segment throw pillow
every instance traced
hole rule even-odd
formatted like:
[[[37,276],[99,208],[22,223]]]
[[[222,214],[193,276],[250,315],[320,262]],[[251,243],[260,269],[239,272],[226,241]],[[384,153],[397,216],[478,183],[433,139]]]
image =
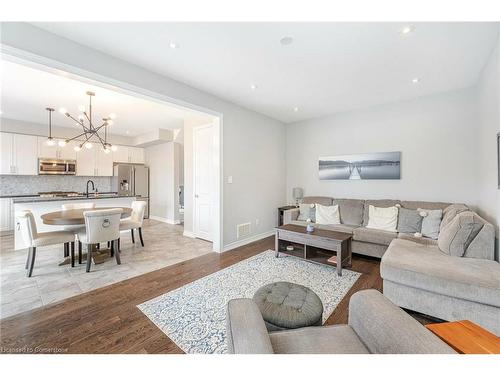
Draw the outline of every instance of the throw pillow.
[[[304,204],[299,204],[299,215],[297,219],[297,220],[301,221],[305,221],[310,218],[314,223],[314,204],[312,204],[306,203],[308,204],[302,203]]]
[[[340,224],[340,220],[339,207],[338,205],[329,206],[325,206],[318,204],[315,205],[316,211],[316,215],[315,219],[317,224]]]
[[[398,208],[394,206],[386,208],[376,207],[369,204],[368,223],[366,228],[383,230],[387,231],[396,232],[396,229],[398,221]]]
[[[430,210],[418,208],[418,210],[423,219],[422,222],[422,227],[421,232],[423,236],[429,238],[434,239],[438,239],[442,219],[443,211],[439,209],[437,210]]]
[[[474,212],[468,211],[459,214],[449,223],[442,228],[441,229],[438,239],[438,246],[441,251],[449,255],[460,257],[463,257],[470,244],[482,228],[484,223],[480,221],[477,215]]]
[[[404,208],[399,208],[398,223],[398,232],[403,233],[413,233],[420,232],[422,227],[422,222],[423,218],[417,210],[408,209]]]

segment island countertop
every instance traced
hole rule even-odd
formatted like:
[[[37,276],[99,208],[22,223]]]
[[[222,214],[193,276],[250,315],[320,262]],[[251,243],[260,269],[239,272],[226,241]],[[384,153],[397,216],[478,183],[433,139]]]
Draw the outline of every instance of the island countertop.
[[[52,197],[30,196],[13,198],[12,202],[15,204],[18,203],[29,203],[48,202],[61,201],[84,200],[104,199],[123,198],[141,198],[138,196],[121,196],[114,193],[100,193],[97,195],[91,194],[87,197],[85,194],[76,196],[60,197],[62,196]]]

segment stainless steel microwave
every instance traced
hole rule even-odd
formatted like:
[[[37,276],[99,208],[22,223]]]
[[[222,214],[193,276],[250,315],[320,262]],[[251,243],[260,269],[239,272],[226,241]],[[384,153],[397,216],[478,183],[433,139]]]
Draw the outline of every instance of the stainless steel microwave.
[[[76,160],[69,160],[47,159],[39,159],[39,163],[38,172],[39,175],[76,175]]]

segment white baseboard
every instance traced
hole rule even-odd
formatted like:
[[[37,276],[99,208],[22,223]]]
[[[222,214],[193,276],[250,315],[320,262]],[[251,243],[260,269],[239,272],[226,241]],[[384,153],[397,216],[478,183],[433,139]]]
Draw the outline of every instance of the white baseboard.
[[[241,246],[247,245],[248,244],[265,238],[271,236],[275,234],[275,230],[271,230],[269,231],[236,241],[226,245],[223,248],[223,252],[231,250]]]
[[[196,238],[195,234],[193,232],[184,230],[183,233],[184,236],[192,238]]]
[[[150,219],[166,223],[176,225],[181,223],[181,221],[179,220],[172,220],[157,216],[150,215]]]

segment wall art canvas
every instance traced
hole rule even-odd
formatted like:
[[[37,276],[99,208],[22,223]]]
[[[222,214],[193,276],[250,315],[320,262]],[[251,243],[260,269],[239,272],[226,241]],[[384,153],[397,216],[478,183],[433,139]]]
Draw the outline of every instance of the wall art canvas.
[[[376,153],[358,154],[337,156],[319,157],[319,180],[359,180],[382,179],[400,179],[400,166],[401,152],[380,152]]]

